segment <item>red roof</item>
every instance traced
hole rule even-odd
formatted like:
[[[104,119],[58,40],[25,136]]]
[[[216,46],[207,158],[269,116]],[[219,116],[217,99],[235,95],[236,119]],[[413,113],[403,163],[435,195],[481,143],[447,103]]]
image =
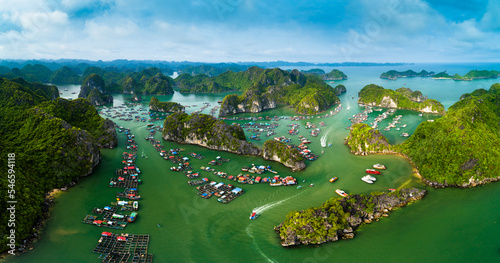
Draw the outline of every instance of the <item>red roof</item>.
[[[110,236],[113,234],[110,232],[102,232],[102,236]]]
[[[126,237],[120,236],[116,238],[118,239],[116,240],[121,241],[126,241],[127,240]]]

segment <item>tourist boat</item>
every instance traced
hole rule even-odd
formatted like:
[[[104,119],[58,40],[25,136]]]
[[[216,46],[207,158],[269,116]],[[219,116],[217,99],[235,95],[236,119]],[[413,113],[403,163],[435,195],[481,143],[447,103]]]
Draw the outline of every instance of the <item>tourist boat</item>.
[[[379,175],[381,174],[381,172],[373,169],[366,169],[366,173],[370,174],[374,174]]]
[[[367,183],[372,184],[373,184],[373,183],[372,179],[371,181],[369,177],[365,176],[361,178],[361,180]]]
[[[347,197],[348,195],[346,192],[340,189],[336,189],[335,192],[339,195],[343,197]]]
[[[387,168],[383,165],[381,164],[375,164],[374,163],[373,168],[378,169],[382,169],[382,170]]]
[[[397,191],[395,190],[397,189],[392,189],[392,188],[388,190],[391,192]]]
[[[337,177],[334,177],[329,180],[331,183],[332,183],[338,179]]]
[[[281,186],[282,184],[282,182],[280,181],[278,181],[274,183],[270,183],[270,186]]]
[[[365,177],[372,181],[376,181],[377,179],[374,177],[370,175],[366,175]]]
[[[134,222],[136,220],[137,214],[136,212],[132,212],[131,214],[127,219],[128,222],[131,223],[129,222]]]
[[[250,219],[253,219],[251,220],[256,219],[257,215],[258,216],[256,212],[254,211],[252,211],[252,213],[250,217]]]

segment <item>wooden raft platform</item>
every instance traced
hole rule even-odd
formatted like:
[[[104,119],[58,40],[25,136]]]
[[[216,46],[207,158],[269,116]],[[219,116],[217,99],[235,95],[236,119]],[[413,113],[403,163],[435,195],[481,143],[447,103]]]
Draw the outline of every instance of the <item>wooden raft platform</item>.
[[[93,253],[100,254],[99,259],[106,263],[110,262],[126,262],[149,263],[153,261],[153,255],[147,253],[149,244],[150,235],[116,234],[107,232],[103,232],[101,237],[98,242],[97,246],[93,249]]]

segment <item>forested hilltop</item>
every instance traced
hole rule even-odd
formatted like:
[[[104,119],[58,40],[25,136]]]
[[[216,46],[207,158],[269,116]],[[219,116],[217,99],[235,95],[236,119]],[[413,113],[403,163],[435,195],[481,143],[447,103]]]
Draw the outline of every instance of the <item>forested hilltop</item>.
[[[12,197],[16,202],[16,224],[15,228],[17,245],[21,245],[24,239],[35,236],[38,221],[47,210],[48,204],[45,199],[46,193],[54,188],[59,188],[91,173],[100,160],[100,148],[105,147],[113,148],[117,143],[116,133],[112,121],[101,119],[96,110],[88,101],[81,99],[70,101],[59,98],[57,87],[39,84],[32,84],[20,79],[9,80],[4,78],[0,78],[0,150],[1,154],[0,163],[1,167],[7,167],[7,155],[12,152],[15,156],[15,182],[7,180],[7,175],[0,177],[1,192],[6,193],[6,189],[16,190]],[[1,251],[5,251],[7,242],[6,235],[11,228],[7,228],[8,213],[1,213],[0,219]],[[0,209],[7,212],[7,193],[0,196]]]
[[[181,75],[175,79],[176,83],[181,92],[213,92],[236,91],[244,91],[243,95],[229,95],[225,97],[221,105],[220,116],[225,116],[235,114],[241,112],[259,112],[266,109],[271,109],[276,107],[277,103],[283,103],[295,108],[298,113],[305,114],[315,114],[325,110],[331,106],[340,102],[334,90],[320,78],[314,75],[306,75],[296,70],[290,72],[282,70],[278,68],[270,69],[264,69],[257,67],[251,67],[245,71],[235,73],[230,70],[215,77],[211,77],[201,74],[194,76],[187,74]]]
[[[444,113],[444,106],[438,101],[424,97],[420,91],[413,91],[408,88],[400,88],[396,90],[386,89],[380,86],[373,84],[364,86],[359,93],[358,103],[361,105],[375,106],[387,108],[408,109],[422,112],[435,113]]]
[[[471,81],[477,79],[485,79],[496,78],[500,75],[500,71],[492,70],[472,70],[462,76],[458,74],[450,75],[445,71],[437,74],[433,76],[433,79],[443,79],[462,80]]]
[[[381,74],[380,78],[384,79],[395,80],[398,78],[408,77],[431,77],[435,75],[434,71],[428,72],[422,69],[422,71],[418,73],[412,70],[402,71],[390,70]]]
[[[491,85],[489,90],[479,89],[469,94],[464,94],[460,101],[451,106],[444,116],[432,122],[424,122],[419,125],[413,135],[400,145],[387,145],[385,138],[375,138],[371,136],[363,136],[370,128],[365,125],[356,125],[352,127],[349,138],[349,144],[351,151],[368,153],[391,152],[405,155],[411,160],[419,171],[424,182],[435,187],[469,187],[499,180],[498,169],[500,169],[500,118],[500,84]],[[374,144],[384,141],[384,147],[380,147]]]

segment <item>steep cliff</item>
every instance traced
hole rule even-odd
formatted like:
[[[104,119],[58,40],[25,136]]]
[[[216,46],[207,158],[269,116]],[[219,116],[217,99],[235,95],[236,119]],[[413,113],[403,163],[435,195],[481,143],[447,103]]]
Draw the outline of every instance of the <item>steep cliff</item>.
[[[261,155],[261,150],[247,141],[244,133],[241,127],[229,125],[222,121],[217,120],[211,116],[203,114],[197,114],[189,115],[185,113],[177,112],[167,117],[164,122],[163,137],[165,140],[172,141],[179,143],[196,144],[210,149],[230,152],[245,155]]]
[[[306,166],[302,157],[297,149],[288,147],[284,144],[273,140],[267,140],[264,144],[262,154],[263,158],[281,163],[295,171],[303,170]]]
[[[392,147],[384,136],[378,130],[374,130],[366,124],[361,123],[352,125],[349,135],[346,140],[346,144],[350,147],[352,153],[358,155],[367,155],[371,153],[384,153],[391,152]]]
[[[149,109],[153,111],[164,112],[170,112],[168,113],[177,112],[184,112],[185,108],[180,104],[175,102],[160,102],[156,97],[152,97],[149,104]]]
[[[117,142],[115,130],[111,121],[102,119],[88,101],[81,99],[70,101],[63,99],[50,100],[52,96],[50,92],[40,92],[49,91],[53,88],[36,85],[26,85],[0,78],[0,137],[0,150],[1,156],[15,155],[15,191],[16,210],[24,212],[16,213],[16,246],[24,244],[26,238],[36,236],[36,223],[47,209],[45,194],[54,188],[59,188],[76,181],[82,176],[89,175],[100,161],[100,147],[113,147]],[[7,227],[8,214],[3,212],[0,216],[0,233],[6,233]],[[0,250],[4,251],[7,247],[5,238],[0,241]],[[7,177],[0,181],[1,189],[7,189]],[[0,204],[6,204],[7,195],[0,195]],[[7,158],[0,158],[0,165],[7,167]]]
[[[345,239],[354,238],[354,233],[361,225],[370,223],[375,220],[377,221],[381,217],[388,217],[390,212],[396,208],[404,206],[414,201],[421,199],[426,194],[426,190],[421,190],[414,188],[404,189],[389,193],[375,192],[368,195],[350,195],[344,198],[334,197],[318,207],[300,211],[293,211],[288,214],[284,222],[274,228],[279,235],[282,246],[309,245],[316,245],[341,239]]]
[[[371,84],[364,87],[359,93],[358,103],[361,105],[374,106],[388,108],[407,109],[429,113],[445,113],[444,106],[439,102],[432,99],[428,99],[422,95],[420,91],[413,92],[411,89],[403,88],[397,90],[385,89],[383,87],[373,84]]]

